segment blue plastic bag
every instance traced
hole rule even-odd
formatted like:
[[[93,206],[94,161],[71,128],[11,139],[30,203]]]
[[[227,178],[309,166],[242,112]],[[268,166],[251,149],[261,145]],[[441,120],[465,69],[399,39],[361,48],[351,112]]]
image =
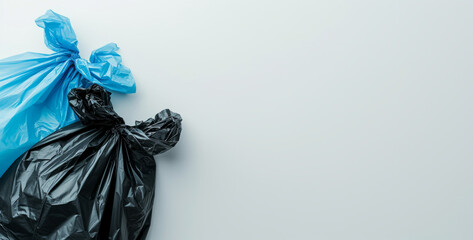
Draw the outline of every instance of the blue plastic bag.
[[[94,83],[102,86],[107,90],[125,93],[134,93],[136,89],[134,80],[129,69],[121,64],[121,57],[115,51],[119,49],[116,44],[112,43],[93,51],[89,61],[79,57],[79,53],[76,36],[68,18],[49,10],[36,20],[36,24],[45,30],[45,45],[56,53],[50,54],[32,53],[30,52],[0,60],[0,177],[6,171],[16,158],[42,139],[60,128],[75,122],[79,120],[69,105],[67,96],[71,89],[88,87]]]

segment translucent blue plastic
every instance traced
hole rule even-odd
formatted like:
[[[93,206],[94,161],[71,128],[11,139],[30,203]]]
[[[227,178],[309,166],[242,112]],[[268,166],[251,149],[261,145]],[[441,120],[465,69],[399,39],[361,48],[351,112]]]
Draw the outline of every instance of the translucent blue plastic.
[[[116,44],[111,43],[94,51],[91,55],[89,61],[80,58],[76,36],[68,18],[49,10],[46,14],[36,19],[36,24],[45,30],[45,45],[56,53],[51,54],[31,53],[26,53],[0,60],[0,177],[5,172],[15,159],[42,139],[62,127],[79,120],[68,104],[67,94],[74,88],[85,87],[96,83],[108,90],[124,93],[134,93],[136,89],[134,80],[129,69],[121,64],[121,57],[115,52],[118,48]]]

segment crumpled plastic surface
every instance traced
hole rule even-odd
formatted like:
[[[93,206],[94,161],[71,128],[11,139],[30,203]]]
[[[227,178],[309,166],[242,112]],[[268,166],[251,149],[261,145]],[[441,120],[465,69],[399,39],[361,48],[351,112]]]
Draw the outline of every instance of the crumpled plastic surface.
[[[62,127],[78,121],[77,117],[67,103],[67,95],[73,88],[82,87],[87,87],[95,83],[104,87],[108,90],[124,93],[134,93],[136,89],[134,80],[129,69],[121,64],[121,57],[115,51],[119,49],[116,44],[111,43],[92,52],[89,62],[79,57],[79,53],[76,36],[68,18],[49,10],[46,14],[36,19],[36,24],[45,30],[45,44],[56,53],[50,54],[32,53],[30,52],[0,60],[0,177],[14,160],[36,143],[53,132]]]
[[[168,110],[163,110],[154,117],[133,126],[125,125],[123,119],[114,112],[110,100],[109,93],[96,84],[87,89],[81,88],[72,90],[69,96],[69,102],[81,121],[63,128],[42,140],[21,157],[17,159],[0,180],[0,239],[145,239],[149,228],[154,196],[156,167],[153,155],[164,152],[176,145],[179,139],[181,130],[181,116]]]

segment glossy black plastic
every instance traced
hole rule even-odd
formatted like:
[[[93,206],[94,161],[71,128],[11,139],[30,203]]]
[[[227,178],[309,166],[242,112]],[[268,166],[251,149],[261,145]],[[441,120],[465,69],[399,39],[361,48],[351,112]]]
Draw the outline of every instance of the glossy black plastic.
[[[123,119],[114,112],[110,99],[110,93],[98,85],[93,85],[87,89],[79,88],[73,89],[68,95],[69,103],[81,121],[58,130],[37,144],[15,161],[0,180],[0,239],[145,239],[149,228],[154,197],[156,168],[154,155],[164,152],[175,146],[179,139],[181,130],[181,116],[168,110],[164,110],[152,118],[132,126],[125,125]]]

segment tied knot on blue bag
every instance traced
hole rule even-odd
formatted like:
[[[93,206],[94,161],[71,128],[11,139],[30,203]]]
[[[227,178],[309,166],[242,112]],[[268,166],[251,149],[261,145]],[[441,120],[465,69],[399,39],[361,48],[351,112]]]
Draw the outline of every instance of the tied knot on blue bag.
[[[79,53],[77,52],[72,52],[70,58],[70,59],[75,60],[79,58],[81,58]]]
[[[68,18],[49,10],[45,14],[36,20],[36,24],[40,27],[44,29],[45,35],[44,40],[47,47],[57,53],[69,55],[69,59],[73,60],[76,70],[85,78],[92,83],[98,84],[104,87],[108,90],[125,93],[132,93],[136,92],[136,87],[134,79],[131,73],[130,69],[121,64],[122,60],[121,56],[116,52],[119,48],[115,43],[110,43],[92,52],[89,61],[80,57],[76,35]]]

